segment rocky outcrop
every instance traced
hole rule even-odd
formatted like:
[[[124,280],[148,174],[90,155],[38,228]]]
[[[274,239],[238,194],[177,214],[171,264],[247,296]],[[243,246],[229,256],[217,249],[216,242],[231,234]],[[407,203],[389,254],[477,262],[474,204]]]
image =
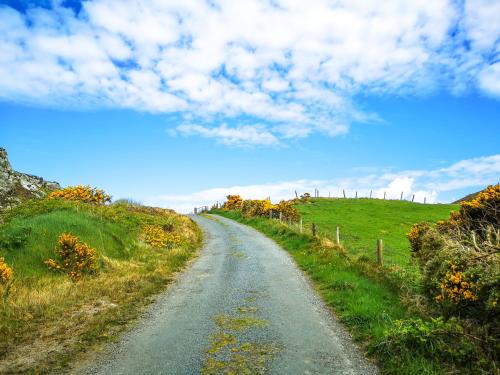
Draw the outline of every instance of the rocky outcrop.
[[[42,198],[49,192],[60,188],[60,185],[56,182],[49,182],[40,177],[22,173],[13,170],[9,161],[6,149],[0,148],[0,210],[7,208],[19,203],[24,200],[34,198]]]

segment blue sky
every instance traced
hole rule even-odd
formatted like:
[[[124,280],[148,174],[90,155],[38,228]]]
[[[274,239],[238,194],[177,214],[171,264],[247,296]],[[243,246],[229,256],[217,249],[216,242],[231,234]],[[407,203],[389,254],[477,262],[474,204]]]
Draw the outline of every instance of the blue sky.
[[[344,188],[349,194],[400,195],[433,202],[446,202],[500,180],[500,24],[500,2],[485,1],[463,2],[436,1],[402,2],[339,1],[334,6],[325,1],[250,1],[243,4],[228,1],[136,2],[132,4],[111,0],[92,0],[84,3],[53,1],[4,1],[0,7],[0,44],[4,52],[0,57],[0,146],[8,150],[14,168],[68,185],[83,183],[104,188],[116,198],[129,197],[148,203],[187,211],[193,206],[223,199],[225,194],[238,192],[247,197],[290,198],[294,193],[319,189],[322,194],[339,195]]]

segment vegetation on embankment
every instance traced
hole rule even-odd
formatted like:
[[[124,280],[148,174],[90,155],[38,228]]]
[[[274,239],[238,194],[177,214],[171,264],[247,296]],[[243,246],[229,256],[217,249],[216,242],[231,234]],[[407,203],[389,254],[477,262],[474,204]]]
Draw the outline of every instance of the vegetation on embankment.
[[[48,372],[66,366],[84,352],[116,336],[128,322],[135,318],[154,295],[163,289],[194,254],[201,241],[201,232],[192,220],[169,210],[147,207],[125,201],[109,204],[97,194],[98,201],[70,200],[65,198],[34,200],[25,203],[1,215],[0,236],[0,256],[12,271],[12,276],[0,282],[0,373],[33,372]],[[92,269],[86,270],[89,258],[93,258]]]
[[[243,214],[241,210],[211,210],[216,214],[250,225],[275,240],[291,253],[296,262],[310,277],[322,296],[353,335],[377,361],[383,373],[392,374],[437,374],[460,373],[474,374],[497,373],[498,347],[494,320],[488,321],[482,326],[478,320],[461,319],[460,314],[443,316],[440,307],[430,301],[422,286],[422,275],[418,266],[412,262],[410,247],[406,235],[414,222],[423,221],[430,222],[447,217],[449,207],[411,204],[407,202],[389,201],[367,202],[363,200],[333,200],[319,199],[312,202],[295,202],[306,223],[316,223],[320,231],[320,236],[314,238],[309,231],[300,232],[296,225],[289,226],[277,220],[270,220],[265,216],[251,216]],[[381,268],[375,261],[375,246],[377,238],[384,238],[399,257],[390,258],[393,265]],[[341,227],[343,246],[336,246],[333,241],[321,236],[333,238],[337,224]],[[384,214],[383,209],[393,204],[399,207]],[[364,249],[355,247],[362,243],[371,244]],[[326,207],[331,202],[341,207]],[[365,225],[357,227],[357,220]],[[434,251],[439,252],[440,248],[436,246]],[[359,233],[349,232],[360,229]],[[367,209],[370,205],[376,209]]]

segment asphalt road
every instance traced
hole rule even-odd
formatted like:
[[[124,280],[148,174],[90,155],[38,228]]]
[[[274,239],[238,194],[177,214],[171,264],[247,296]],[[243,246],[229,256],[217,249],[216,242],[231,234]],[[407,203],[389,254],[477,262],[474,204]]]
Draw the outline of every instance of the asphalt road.
[[[86,374],[215,374],[224,373],[247,374],[376,374],[376,368],[367,362],[352,343],[347,333],[333,317],[286,252],[272,241],[253,229],[224,218],[197,216],[193,218],[204,230],[206,242],[200,256],[158,300],[136,326],[118,344],[112,345],[93,367],[85,370]]]

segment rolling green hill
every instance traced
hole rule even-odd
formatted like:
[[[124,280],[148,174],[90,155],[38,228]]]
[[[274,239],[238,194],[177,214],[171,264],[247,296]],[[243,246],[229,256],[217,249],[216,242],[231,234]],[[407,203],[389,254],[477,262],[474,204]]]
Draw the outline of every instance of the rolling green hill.
[[[320,234],[333,239],[335,238],[336,227],[339,226],[341,242],[345,247],[348,254],[356,256],[366,255],[371,258],[375,258],[375,252],[377,239],[384,239],[384,258],[387,263],[392,264],[407,265],[410,258],[410,249],[406,235],[412,224],[424,221],[431,222],[448,218],[450,211],[458,209],[459,205],[447,204],[422,204],[403,201],[371,199],[340,199],[318,198],[305,203],[301,203],[296,206],[302,216],[304,225],[309,229],[312,223],[316,224]]]

